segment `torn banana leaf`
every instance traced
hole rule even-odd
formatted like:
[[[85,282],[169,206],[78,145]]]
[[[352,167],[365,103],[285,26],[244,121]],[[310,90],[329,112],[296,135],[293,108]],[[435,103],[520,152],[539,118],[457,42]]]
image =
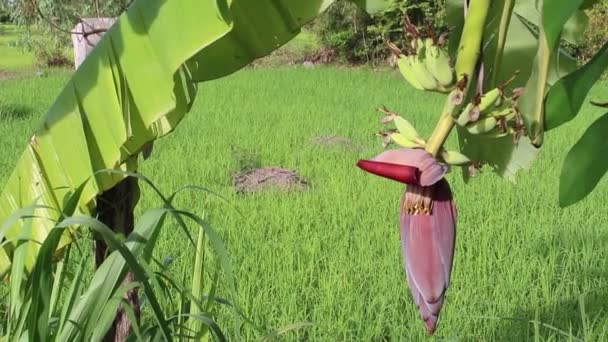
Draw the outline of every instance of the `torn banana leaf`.
[[[37,209],[36,218],[31,219],[31,234],[24,234],[23,219],[11,225],[5,233],[0,232],[0,241],[10,240],[0,250],[0,274],[9,269],[15,239],[31,239],[26,266],[30,270],[39,247],[58,218],[67,198],[80,185],[87,182],[79,202],[79,210],[86,215],[95,213],[97,195],[111,188],[121,180],[122,175],[98,173],[99,169],[110,169],[134,171],[137,167],[136,156],[146,144],[173,131],[191,107],[197,92],[196,83],[225,76],[276,49],[297,35],[301,27],[327,8],[334,0],[172,0],[136,0],[104,36],[69,81],[36,131],[0,195],[0,223],[17,210],[36,201],[53,209]],[[381,10],[388,0],[353,0],[367,10]],[[70,243],[67,236],[61,244]]]

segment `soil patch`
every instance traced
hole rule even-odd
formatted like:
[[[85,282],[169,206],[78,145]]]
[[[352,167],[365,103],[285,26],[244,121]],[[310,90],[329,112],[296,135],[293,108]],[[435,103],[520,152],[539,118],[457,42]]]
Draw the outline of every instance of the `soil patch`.
[[[277,167],[265,167],[240,172],[233,177],[233,185],[238,193],[248,193],[255,192],[270,188],[275,188],[287,192],[307,189],[309,185],[307,181],[300,176],[296,171]]]
[[[19,73],[17,72],[5,70],[0,69],[0,80],[7,80],[11,79],[16,78],[19,76]]]

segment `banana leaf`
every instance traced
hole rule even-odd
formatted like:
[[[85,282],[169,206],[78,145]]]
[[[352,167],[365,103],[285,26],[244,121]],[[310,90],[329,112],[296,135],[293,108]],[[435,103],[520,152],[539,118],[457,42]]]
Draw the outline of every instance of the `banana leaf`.
[[[99,173],[105,169],[132,171],[137,169],[137,156],[145,145],[173,131],[191,107],[196,96],[198,83],[228,75],[278,48],[298,34],[301,27],[327,8],[335,0],[136,0],[103,37],[71,78],[32,137],[0,195],[0,222],[4,222],[13,212],[34,202],[50,207],[37,209],[30,234],[25,234],[22,220],[14,223],[4,233],[0,231],[0,240],[28,239],[29,252],[25,261],[27,269],[31,269],[39,246],[58,219],[67,198],[80,185],[90,179],[83,191],[79,205],[80,214],[95,214],[97,196],[117,184],[124,176],[114,173]],[[7,243],[0,250],[0,275],[9,269],[15,243]],[[388,0],[351,0],[368,11],[381,10]],[[70,242],[66,234],[58,248]]]

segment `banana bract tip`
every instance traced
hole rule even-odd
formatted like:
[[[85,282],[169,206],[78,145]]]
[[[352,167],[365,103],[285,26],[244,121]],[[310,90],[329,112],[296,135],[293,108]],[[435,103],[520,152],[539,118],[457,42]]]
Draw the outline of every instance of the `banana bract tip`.
[[[367,172],[403,183],[419,185],[420,183],[420,171],[418,168],[411,166],[382,162],[367,160],[359,160],[357,166]]]

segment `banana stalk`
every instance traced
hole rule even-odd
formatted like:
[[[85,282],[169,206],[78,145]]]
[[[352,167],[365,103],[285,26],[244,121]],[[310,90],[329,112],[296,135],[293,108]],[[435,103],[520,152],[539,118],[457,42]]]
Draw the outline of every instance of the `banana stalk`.
[[[468,14],[465,22],[458,50],[459,51],[455,66],[456,75],[459,85],[464,85],[459,89],[455,89],[463,94],[466,94],[472,82],[469,82],[474,74],[475,68],[481,52],[481,43],[486,20],[491,2],[491,0],[470,0]],[[426,150],[434,156],[438,155],[444,143],[455,124],[453,117],[453,112],[460,109],[461,105],[455,106],[451,103],[452,96],[448,96],[440,119],[434,131],[428,140],[426,146]]]

